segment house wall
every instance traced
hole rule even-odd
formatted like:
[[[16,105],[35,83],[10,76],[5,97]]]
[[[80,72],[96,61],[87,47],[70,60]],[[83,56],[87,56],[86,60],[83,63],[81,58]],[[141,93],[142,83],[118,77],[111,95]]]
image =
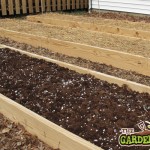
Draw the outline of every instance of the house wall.
[[[92,2],[92,7],[93,9],[108,10],[118,11],[129,12],[135,13],[146,14],[150,14],[150,0],[127,0],[129,1],[121,0],[91,0]]]

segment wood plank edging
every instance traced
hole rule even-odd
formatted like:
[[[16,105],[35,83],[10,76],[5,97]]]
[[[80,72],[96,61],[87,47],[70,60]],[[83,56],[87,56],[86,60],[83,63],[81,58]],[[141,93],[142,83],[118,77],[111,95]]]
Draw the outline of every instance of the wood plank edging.
[[[61,150],[102,150],[101,148],[96,146],[74,134],[66,130],[51,122],[35,113],[28,109],[24,107],[10,99],[1,94],[0,95],[0,114],[1,112],[4,116],[17,123],[19,123],[24,126],[27,131],[33,135],[39,136],[38,137],[39,139],[46,143],[50,146],[55,149],[58,148]]]
[[[95,71],[81,67],[71,64],[66,63],[58,60],[52,59],[46,57],[31,53],[18,49],[3,45],[0,46],[6,47],[21,53],[21,54],[25,54],[29,56],[30,57],[36,58],[38,59],[42,59],[46,61],[54,63],[62,67],[64,67],[77,72],[81,74],[89,74],[101,80],[108,81],[106,82],[116,84],[121,87],[124,85],[127,85],[131,90],[136,91],[142,93],[149,93],[150,95],[150,87],[145,85],[141,84],[131,81],[124,79],[123,79],[109,75]]]
[[[65,20],[50,18],[52,17],[47,17],[27,16],[27,20],[33,22],[39,22],[41,23],[55,25],[74,28],[80,28],[82,29],[94,31],[107,33],[116,34],[118,35],[132,37],[137,38],[141,38],[146,40],[150,40],[150,31],[138,30],[134,29],[130,29],[122,27],[106,25],[92,23],[88,23],[76,21]]]
[[[21,43],[25,43],[31,45],[35,47],[41,47],[46,48],[54,52],[57,52],[66,55],[74,57],[78,57],[89,60],[94,62],[103,63],[107,65],[111,65],[118,68],[130,71],[134,71],[140,74],[150,76],[150,58],[146,58],[138,55],[134,55],[114,50],[106,49],[98,47],[90,46],[88,45],[71,42],[58,40],[58,39],[44,37],[42,36],[38,36],[31,34],[24,33],[8,30],[1,28],[0,29],[0,35],[1,37],[10,38],[10,39]]]

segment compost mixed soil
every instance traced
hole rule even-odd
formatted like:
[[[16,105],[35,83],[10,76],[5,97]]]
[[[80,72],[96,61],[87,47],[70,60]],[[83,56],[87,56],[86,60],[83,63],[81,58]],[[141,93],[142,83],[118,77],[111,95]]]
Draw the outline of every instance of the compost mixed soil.
[[[27,132],[24,128],[24,127],[9,120],[1,114],[0,115],[0,150],[54,150],[39,140],[37,137],[33,136]]]
[[[150,95],[147,93],[140,93],[130,90],[127,86],[119,87],[114,84],[110,84],[104,81],[99,80],[90,75],[83,75],[49,62],[32,58],[14,51],[7,48],[0,49],[0,92],[15,101],[62,127],[99,146],[107,150],[112,150],[125,149],[127,148],[121,148],[118,143],[118,138],[121,128],[130,127],[135,127],[135,124],[142,120],[150,120],[150,111],[146,110],[144,106],[150,106]],[[133,147],[127,149],[130,150],[138,149],[141,150],[146,150],[147,147]]]
[[[64,55],[59,53],[55,53],[49,50],[50,49],[40,48],[42,47],[37,48],[33,47],[33,46],[22,43],[19,43],[6,38],[1,38],[0,36],[0,43],[6,45],[20,49],[26,51],[38,54],[47,57],[58,60],[73,64],[86,68],[101,72],[107,74],[118,77],[124,79],[130,80],[135,82],[150,86],[150,76],[145,76],[132,71],[129,71],[117,68],[110,65],[103,64],[97,63],[87,60],[80,58],[76,58]]]

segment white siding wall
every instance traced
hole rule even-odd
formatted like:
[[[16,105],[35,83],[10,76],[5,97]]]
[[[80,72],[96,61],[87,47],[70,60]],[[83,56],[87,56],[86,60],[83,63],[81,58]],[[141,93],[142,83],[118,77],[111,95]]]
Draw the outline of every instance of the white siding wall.
[[[118,11],[129,12],[137,13],[146,14],[150,14],[150,0],[127,0],[129,1],[123,0],[91,0],[92,2],[92,7],[93,9],[108,10]]]

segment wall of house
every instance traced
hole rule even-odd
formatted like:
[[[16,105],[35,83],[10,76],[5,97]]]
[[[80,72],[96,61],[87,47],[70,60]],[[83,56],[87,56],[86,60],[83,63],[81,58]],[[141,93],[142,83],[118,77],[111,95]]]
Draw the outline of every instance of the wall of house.
[[[92,7],[93,9],[108,10],[118,11],[129,12],[135,13],[146,14],[150,14],[150,0],[127,0],[129,1],[121,0],[91,0],[92,2]]]

